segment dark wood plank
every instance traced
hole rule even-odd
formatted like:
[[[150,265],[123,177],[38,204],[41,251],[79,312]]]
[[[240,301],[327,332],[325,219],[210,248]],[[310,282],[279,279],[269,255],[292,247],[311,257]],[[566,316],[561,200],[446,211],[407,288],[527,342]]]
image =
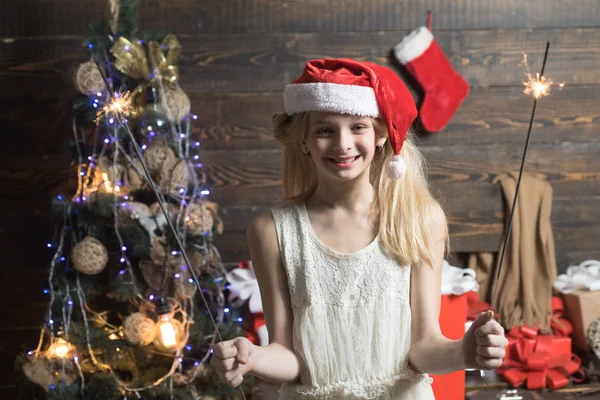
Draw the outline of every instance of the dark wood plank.
[[[231,150],[227,151],[204,151],[201,156],[211,183],[214,187],[212,197],[219,203],[231,205],[268,204],[281,195],[280,168],[281,150]],[[549,181],[552,185],[556,196],[589,196],[600,195],[600,157],[600,143],[543,143],[531,145],[526,164],[527,171]],[[445,191],[444,185],[454,185],[459,182],[489,184],[497,174],[510,170],[517,171],[521,162],[522,144],[489,145],[473,146],[464,145],[444,146],[420,146],[429,166],[429,176],[434,185]],[[42,161],[37,157],[18,155],[6,155],[5,160],[12,168],[0,171],[0,196],[7,201],[34,200],[46,200],[49,194],[73,187],[69,180],[74,178],[73,170],[64,161],[46,162],[55,155],[46,155]]]
[[[408,32],[402,31],[362,33],[356,32],[290,34],[286,33],[214,34],[182,36],[183,53],[180,61],[182,86],[188,92],[282,90],[284,86],[299,75],[307,60],[319,57],[350,57],[390,65],[402,74],[407,74],[391,57],[391,49]],[[520,85],[525,75],[521,66],[523,52],[528,53],[532,72],[539,70],[546,41],[552,41],[552,48],[546,71],[547,76],[555,81],[570,84],[600,84],[600,52],[595,50],[600,39],[600,28],[582,28],[578,29],[491,30],[437,31],[436,38],[458,72],[473,86],[485,86]],[[0,84],[3,88],[2,97],[14,98],[32,96],[71,96],[71,77],[76,65],[88,58],[78,37],[60,37],[56,38],[24,38],[0,43],[0,52],[5,55],[0,61]],[[415,84],[415,89],[418,93],[421,89]]]
[[[231,93],[190,93],[192,111],[199,117],[193,124],[193,138],[201,141],[204,150],[266,149],[278,149],[281,145],[272,137],[271,120],[274,113],[283,111],[282,92],[235,92]],[[446,146],[458,143],[472,145],[513,143],[523,145],[530,116],[532,99],[523,93],[521,87],[474,88],[444,131],[434,134],[420,134],[420,144],[426,146]],[[65,141],[72,139],[71,114],[71,101],[63,99],[0,99],[0,130],[10,132],[0,150],[0,156],[21,152],[45,158],[49,162],[58,162],[53,155],[65,151]],[[531,143],[547,143],[570,142],[581,143],[600,142],[597,126],[600,116],[600,86],[581,86],[575,85],[556,92],[539,103]],[[0,166],[5,161],[0,157]],[[35,112],[36,118],[29,118]],[[60,160],[67,161],[63,156]]]
[[[274,139],[271,128],[272,114],[283,111],[282,92],[237,92],[233,93],[191,93],[192,111],[199,116],[194,125],[194,137],[200,140],[204,149],[213,150],[256,149],[280,148],[279,143]],[[524,144],[532,106],[532,98],[524,94],[522,87],[495,87],[491,88],[474,88],[443,132],[420,135],[420,144],[430,146],[444,146],[459,143],[472,145],[514,143]],[[600,142],[597,125],[600,118],[600,86],[567,86],[562,90],[556,92],[540,101],[537,110],[533,134],[531,138],[531,143],[574,142]]]
[[[272,198],[280,193],[280,167],[281,152],[277,150],[252,150],[248,151],[208,151],[203,154],[206,170],[215,188],[212,195],[221,203],[232,205],[269,203]],[[522,145],[504,145],[466,146],[459,145],[442,147],[434,146],[420,146],[429,164],[430,181],[443,192],[459,182],[463,182],[476,189],[477,182],[489,186],[495,176],[508,170],[518,170],[522,153]],[[556,196],[587,196],[600,195],[600,163],[596,157],[599,151],[599,144],[574,144],[564,143],[559,145],[545,144],[532,145],[529,150],[527,161],[527,171],[548,180],[552,185]]]
[[[140,0],[139,5],[139,23],[141,28],[170,30],[178,34],[212,33],[369,31],[411,29],[424,23],[427,10],[434,10],[433,20],[435,29],[519,28],[591,26],[597,26],[600,5],[597,0],[580,0],[568,2],[557,0],[531,1],[527,2],[494,0],[483,2],[476,0],[453,2],[434,0],[415,2],[407,0],[282,0],[278,1],[260,0],[239,0],[235,1],[205,0],[200,2],[192,0],[173,0],[166,2],[157,2],[153,0]],[[4,0],[0,7],[0,35],[7,37],[50,35],[78,35],[83,33],[88,24],[103,18],[107,2],[100,0],[89,0],[82,2],[71,0]]]

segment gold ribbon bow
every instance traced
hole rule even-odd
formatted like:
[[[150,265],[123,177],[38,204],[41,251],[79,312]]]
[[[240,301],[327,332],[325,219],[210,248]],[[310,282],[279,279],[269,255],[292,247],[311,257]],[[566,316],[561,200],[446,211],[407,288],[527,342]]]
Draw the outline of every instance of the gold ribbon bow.
[[[139,114],[145,107],[145,100],[144,96],[148,85],[158,85],[158,80],[160,79],[167,84],[176,85],[179,75],[177,67],[174,65],[181,53],[181,46],[175,35],[167,35],[161,43],[154,41],[148,42],[148,53],[143,45],[136,41],[132,42],[120,36],[110,50],[115,58],[115,65],[117,69],[126,75],[134,79],[144,81],[136,87],[132,93],[132,102],[135,106],[134,114]]]

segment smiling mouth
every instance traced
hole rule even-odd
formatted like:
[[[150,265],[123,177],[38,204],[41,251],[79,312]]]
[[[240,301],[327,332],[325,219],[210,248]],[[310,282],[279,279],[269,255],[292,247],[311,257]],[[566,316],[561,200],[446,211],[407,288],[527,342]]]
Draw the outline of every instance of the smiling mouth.
[[[347,167],[352,165],[360,156],[355,156],[353,157],[333,158],[327,158],[327,160],[336,165],[342,167]]]

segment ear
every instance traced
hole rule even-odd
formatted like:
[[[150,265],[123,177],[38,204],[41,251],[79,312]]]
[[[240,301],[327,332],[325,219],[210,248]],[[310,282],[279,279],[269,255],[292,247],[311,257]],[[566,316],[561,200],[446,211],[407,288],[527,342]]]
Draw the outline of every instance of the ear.
[[[387,141],[387,139],[388,138],[384,137],[378,140],[377,146],[382,147],[384,146]]]

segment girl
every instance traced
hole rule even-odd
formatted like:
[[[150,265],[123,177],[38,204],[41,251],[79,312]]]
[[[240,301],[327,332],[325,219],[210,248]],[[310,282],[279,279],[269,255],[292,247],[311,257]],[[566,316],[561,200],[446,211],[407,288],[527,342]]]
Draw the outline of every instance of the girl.
[[[248,228],[249,249],[259,284],[270,343],[267,347],[258,347],[241,337],[216,345],[211,363],[231,386],[239,386],[247,372],[267,381],[281,383],[279,399],[434,399],[428,374],[441,374],[464,368],[494,369],[501,365],[507,343],[501,326],[491,318],[491,312],[481,314],[461,341],[453,341],[441,336],[438,320],[440,302],[441,272],[448,232],[444,213],[429,191],[420,153],[412,141],[409,129],[417,114],[412,96],[398,76],[383,66],[346,59],[310,60],[299,78],[284,89],[285,114],[275,116],[275,136],[284,145],[283,184],[289,204],[256,217]]]

